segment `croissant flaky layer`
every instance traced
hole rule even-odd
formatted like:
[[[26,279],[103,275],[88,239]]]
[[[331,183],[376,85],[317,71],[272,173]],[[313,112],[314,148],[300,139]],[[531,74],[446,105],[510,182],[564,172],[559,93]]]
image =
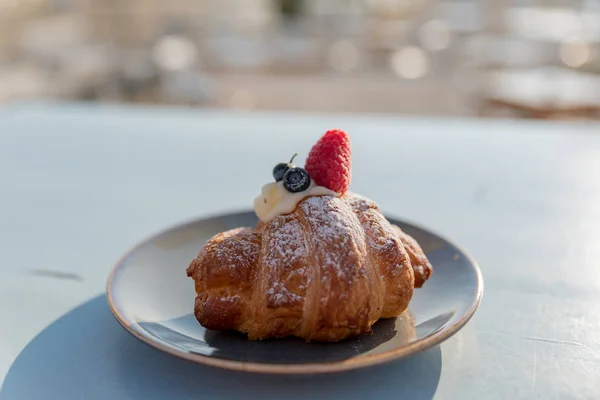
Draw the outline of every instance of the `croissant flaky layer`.
[[[208,241],[187,269],[187,275],[195,281],[196,296],[194,311],[199,323],[208,329],[221,330],[236,330],[247,334],[250,339],[293,336],[316,341],[338,341],[348,337],[371,332],[371,327],[378,319],[398,316],[407,308],[415,287],[420,287],[430,276],[432,268],[418,243],[396,226],[389,224],[374,201],[352,194],[347,194],[342,197],[318,196],[304,199],[291,214],[278,216],[268,223],[259,225],[256,229],[244,227],[217,234]]]

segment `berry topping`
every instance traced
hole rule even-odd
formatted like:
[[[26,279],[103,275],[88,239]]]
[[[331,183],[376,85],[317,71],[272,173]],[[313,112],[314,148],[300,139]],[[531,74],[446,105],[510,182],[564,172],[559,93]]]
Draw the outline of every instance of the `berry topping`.
[[[288,164],[286,163],[279,163],[274,167],[273,172],[273,176],[276,182],[281,181],[286,171],[290,168]]]
[[[312,148],[307,158],[305,168],[317,185],[325,187],[339,194],[344,194],[348,189],[351,178],[351,148],[349,136],[343,131],[338,129],[334,129],[326,132]]]
[[[280,163],[275,166],[273,170],[273,176],[276,182],[278,182],[282,180],[285,173],[289,169],[295,166],[292,164],[293,160],[297,155],[298,154],[294,154],[288,163]]]
[[[283,179],[283,185],[286,190],[292,193],[300,192],[306,190],[310,185],[311,179],[307,171],[302,168],[298,167],[292,167],[285,172]]]

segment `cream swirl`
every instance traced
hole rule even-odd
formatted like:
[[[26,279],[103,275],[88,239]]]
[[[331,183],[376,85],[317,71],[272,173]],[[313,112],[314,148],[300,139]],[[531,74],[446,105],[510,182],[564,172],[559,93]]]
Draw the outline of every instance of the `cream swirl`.
[[[262,188],[261,193],[254,199],[254,210],[259,219],[264,222],[268,222],[279,215],[288,214],[294,211],[300,201],[308,197],[326,195],[339,197],[339,194],[325,187],[316,185],[312,180],[308,189],[300,192],[292,193],[284,189],[282,181],[265,184]]]

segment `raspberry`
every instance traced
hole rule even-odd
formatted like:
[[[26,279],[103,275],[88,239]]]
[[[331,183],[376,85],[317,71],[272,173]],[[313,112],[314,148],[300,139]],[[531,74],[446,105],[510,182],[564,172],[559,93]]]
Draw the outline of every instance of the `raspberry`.
[[[316,184],[327,188],[338,193],[343,194],[348,190],[351,178],[351,148],[349,136],[343,131],[338,129],[334,129],[326,132],[312,148],[307,158],[305,168],[311,178]]]

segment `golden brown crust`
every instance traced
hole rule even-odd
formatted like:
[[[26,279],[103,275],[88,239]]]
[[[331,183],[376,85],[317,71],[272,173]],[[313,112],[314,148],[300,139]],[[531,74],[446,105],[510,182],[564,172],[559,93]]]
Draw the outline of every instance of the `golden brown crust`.
[[[358,219],[346,202],[334,197],[325,196],[310,198],[300,204],[299,210],[307,224],[307,241],[311,258],[308,266],[314,273],[306,306],[307,323],[305,335],[308,339],[324,341],[334,341],[344,337],[370,332],[372,323],[378,319],[377,308],[381,308],[381,301],[377,296],[380,292],[375,275],[366,257],[367,249],[363,232]]]
[[[381,317],[385,318],[398,316],[407,308],[412,296],[414,284],[414,277],[408,255],[397,234],[390,223],[384,218],[377,204],[373,201],[357,195],[348,195],[348,201],[360,219],[364,230],[365,236],[371,245],[369,251],[371,259],[371,264],[379,266],[380,274],[383,285],[385,302]]]
[[[342,197],[318,196],[306,199],[290,214],[277,217],[268,223],[260,223],[256,229],[240,228],[218,234],[209,240],[188,267],[187,274],[194,279],[197,296],[195,302],[195,314],[199,322],[208,329],[222,330],[233,329],[247,334],[250,339],[292,336],[319,341],[337,341],[348,337],[370,332],[372,324],[381,318],[396,317],[406,310],[417,282],[422,283],[430,275],[418,274],[411,264],[413,260],[423,266],[419,271],[430,271],[431,266],[416,241],[386,220],[374,202],[356,195],[347,194]]]
[[[397,226],[393,225],[393,227],[398,234],[402,243],[408,254],[414,273],[414,288],[421,288],[431,275],[433,270],[431,264],[418,243],[414,238],[404,232]]]
[[[259,258],[261,241],[261,235],[251,228],[239,228],[217,234],[206,243],[197,257],[192,261],[187,269],[187,275],[195,280],[196,297],[194,309],[196,317],[202,325],[210,329],[237,329],[248,311],[247,306],[253,291],[253,282],[255,278],[254,270]]]
[[[246,331],[251,339],[260,339],[270,337],[281,337],[292,335],[297,330],[302,319],[306,291],[309,277],[306,275],[310,272],[306,267],[307,252],[304,246],[303,229],[299,220],[293,213],[276,219],[271,223],[264,226],[261,233],[263,238],[260,261],[257,268],[257,278],[255,282],[255,289],[252,300],[252,316],[249,320]]]

